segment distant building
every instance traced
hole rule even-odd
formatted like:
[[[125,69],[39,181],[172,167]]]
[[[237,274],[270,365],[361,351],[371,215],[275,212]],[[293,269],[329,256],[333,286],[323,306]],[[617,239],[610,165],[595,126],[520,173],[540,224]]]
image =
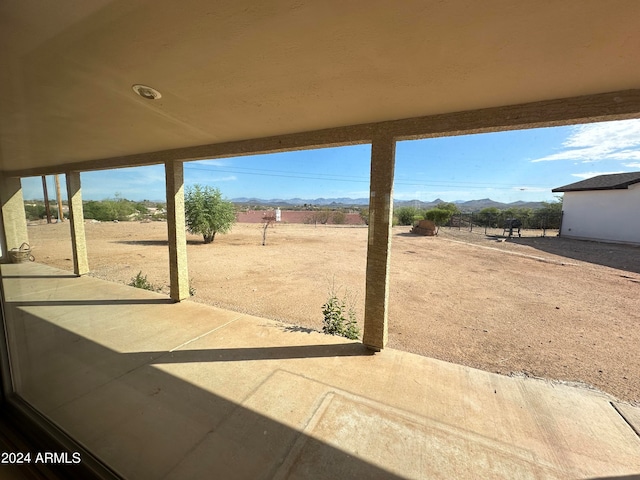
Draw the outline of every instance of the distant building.
[[[552,192],[564,192],[563,207],[563,217],[561,229],[561,237],[620,243],[626,243],[640,245],[640,172],[603,175],[553,189]]]

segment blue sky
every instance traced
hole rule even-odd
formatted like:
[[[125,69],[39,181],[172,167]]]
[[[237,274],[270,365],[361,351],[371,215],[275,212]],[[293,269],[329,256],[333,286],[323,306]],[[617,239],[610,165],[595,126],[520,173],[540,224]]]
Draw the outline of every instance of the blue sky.
[[[529,201],[549,201],[555,199],[550,189],[600,174],[640,171],[640,119],[567,127],[559,127],[401,142],[396,145],[395,199],[429,201],[439,198],[449,201],[489,198],[500,202]],[[367,198],[369,185],[370,145],[356,146],[192,162],[185,163],[185,182],[187,186],[197,183],[218,187],[226,198],[249,197],[272,199],[334,197]],[[112,198],[117,194],[131,200],[164,200],[164,166],[154,166],[81,173],[84,200]],[[24,199],[42,198],[41,178],[22,179]],[[53,176],[48,176],[49,196],[55,196]]]

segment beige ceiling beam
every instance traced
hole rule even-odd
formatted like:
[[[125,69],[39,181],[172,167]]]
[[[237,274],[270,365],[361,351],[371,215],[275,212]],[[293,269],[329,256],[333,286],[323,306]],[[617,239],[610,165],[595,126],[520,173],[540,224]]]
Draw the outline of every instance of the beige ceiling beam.
[[[86,161],[49,167],[18,169],[3,172],[7,176],[21,177],[62,173],[70,170],[87,171],[159,164],[176,160],[185,161],[231,157],[370,143],[378,135],[392,136],[396,140],[406,140],[557,126],[606,121],[640,118],[640,89],[629,90],[474,110],[334,128],[247,140],[234,141]]]
[[[640,89],[594,95],[590,95],[500,107],[398,120],[380,124],[380,128],[398,140],[406,140],[496,132],[512,130],[552,127],[589,123],[640,118]]]

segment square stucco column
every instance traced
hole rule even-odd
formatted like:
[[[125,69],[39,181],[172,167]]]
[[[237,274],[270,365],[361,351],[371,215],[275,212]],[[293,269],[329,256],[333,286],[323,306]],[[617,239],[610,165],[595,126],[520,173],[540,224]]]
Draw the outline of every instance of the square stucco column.
[[[184,185],[183,162],[175,161],[166,161],[165,165],[167,210],[170,274],[170,297],[177,302],[189,297],[189,287],[186,243],[184,197]]]
[[[365,320],[363,342],[370,349],[378,351],[386,347],[388,332],[388,309],[391,233],[393,210],[393,187],[395,156],[395,141],[390,138],[377,138],[373,140],[371,150],[371,167],[367,261],[366,278],[365,309]]]
[[[80,276],[89,272],[89,268],[86,241],[81,191],[80,172],[68,172],[66,176],[67,196],[69,209],[70,223],[74,268],[74,273]]]
[[[0,179],[0,198],[2,215],[3,231],[2,259],[6,262],[10,262],[7,252],[13,248],[19,248],[24,242],[28,242],[28,235],[26,223],[26,218],[20,178],[16,177],[5,177]]]

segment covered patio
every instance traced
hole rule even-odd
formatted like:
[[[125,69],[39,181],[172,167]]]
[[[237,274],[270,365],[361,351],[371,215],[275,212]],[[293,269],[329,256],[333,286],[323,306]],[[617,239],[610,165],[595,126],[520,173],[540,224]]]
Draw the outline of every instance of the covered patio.
[[[189,302],[174,303],[162,295],[30,263],[2,266],[8,338],[16,372],[16,388],[27,401],[124,478],[318,478],[615,478],[640,472],[640,440],[637,408],[614,403],[607,395],[587,389],[528,378],[511,378],[390,349],[375,355],[361,344],[277,322]]]
[[[635,409],[616,405],[597,392],[529,379],[504,377],[387,349],[390,248],[396,141],[640,118],[639,4],[636,0],[540,2],[408,1],[243,1],[101,0],[66,4],[37,0],[28,2],[4,2],[0,7],[0,197],[4,334],[0,342],[2,414],[16,419],[15,430],[51,438],[50,449],[83,450],[83,461],[97,477],[160,478],[479,478],[594,478],[640,474],[640,442]],[[188,270],[184,227],[183,162],[355,144],[371,144],[364,343],[352,343],[270,321],[188,302]],[[170,298],[90,278],[83,219],[81,172],[145,165],[165,165]],[[73,274],[34,264],[9,265],[8,251],[28,242],[21,177],[65,174],[70,217]]]

